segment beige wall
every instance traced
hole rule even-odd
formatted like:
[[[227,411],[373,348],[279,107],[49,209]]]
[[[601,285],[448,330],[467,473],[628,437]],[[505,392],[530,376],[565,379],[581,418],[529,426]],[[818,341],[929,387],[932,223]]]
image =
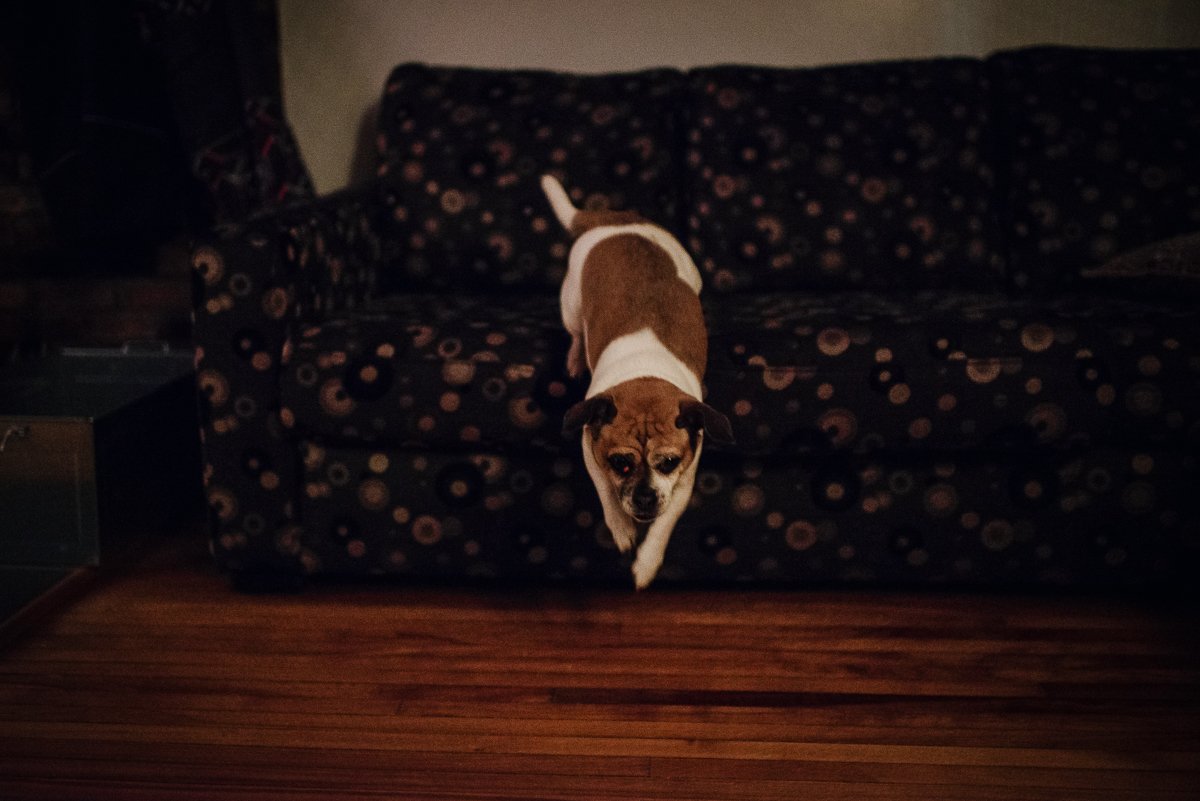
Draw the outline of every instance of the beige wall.
[[[1200,46],[1200,0],[723,0],[279,0],[285,109],[320,192],[332,191],[371,171],[375,105],[390,67],[403,61],[495,67],[526,67],[593,72],[661,66],[687,67],[732,62],[791,66],[936,55],[981,55],[1000,48],[1046,43],[1104,46]]]

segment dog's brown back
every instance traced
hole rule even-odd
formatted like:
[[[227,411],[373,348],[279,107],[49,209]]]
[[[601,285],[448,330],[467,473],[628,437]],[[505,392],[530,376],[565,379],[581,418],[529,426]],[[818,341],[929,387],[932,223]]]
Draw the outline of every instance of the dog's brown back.
[[[589,334],[586,344],[588,364],[595,364],[604,346],[618,337],[648,328],[654,332],[666,347],[702,380],[705,372],[707,353],[707,339],[699,297],[677,275],[674,262],[663,249],[644,237],[633,233],[606,238],[592,249],[582,275],[584,304],[583,313]],[[623,222],[602,224],[629,224],[626,212],[619,212]],[[633,223],[644,222],[635,213]]]

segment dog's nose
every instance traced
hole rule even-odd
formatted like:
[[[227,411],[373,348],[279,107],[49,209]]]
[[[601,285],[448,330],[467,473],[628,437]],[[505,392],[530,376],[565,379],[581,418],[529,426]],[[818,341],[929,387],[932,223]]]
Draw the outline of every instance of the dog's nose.
[[[640,485],[634,488],[633,497],[634,506],[641,510],[654,510],[657,505],[657,493],[650,487],[646,485]]]

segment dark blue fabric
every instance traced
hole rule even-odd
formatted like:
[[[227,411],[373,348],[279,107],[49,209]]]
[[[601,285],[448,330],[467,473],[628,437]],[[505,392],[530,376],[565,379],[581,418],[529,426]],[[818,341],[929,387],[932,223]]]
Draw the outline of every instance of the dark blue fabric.
[[[595,77],[400,67],[384,99],[383,178],[342,195],[289,207],[229,229],[196,251],[196,337],[214,554],[225,569],[628,581],[628,564],[613,549],[576,444],[559,437],[562,415],[586,387],[563,376],[567,342],[554,296],[569,246],[536,188],[541,171],[561,171],[586,205],[632,207],[668,225],[679,219],[705,274],[704,304],[710,337],[706,400],[732,419],[737,445],[705,449],[689,511],[681,519],[661,575],[668,580],[861,581],[1142,586],[1189,582],[1200,564],[1200,317],[1188,294],[1161,298],[1071,285],[1080,265],[1195,222],[1196,100],[1176,92],[1195,54],[1051,50],[1001,54],[987,63],[959,59],[809,70],[711,69],[683,77],[670,71]],[[1011,283],[1031,291],[1005,294],[997,270],[1007,252],[1015,265]]]

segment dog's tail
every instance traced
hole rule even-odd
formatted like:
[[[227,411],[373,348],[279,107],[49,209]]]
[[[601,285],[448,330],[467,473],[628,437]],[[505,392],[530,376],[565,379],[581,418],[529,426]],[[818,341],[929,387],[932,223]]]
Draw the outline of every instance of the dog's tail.
[[[575,233],[573,228],[578,210],[571,202],[567,193],[559,181],[548,173],[541,177],[541,186],[557,218],[564,229],[573,234]]]
[[[643,218],[633,211],[582,210],[573,205],[561,183],[551,175],[546,174],[541,177],[541,186],[557,218],[564,228],[573,238],[577,238],[587,231],[600,226],[625,225],[644,222]]]

